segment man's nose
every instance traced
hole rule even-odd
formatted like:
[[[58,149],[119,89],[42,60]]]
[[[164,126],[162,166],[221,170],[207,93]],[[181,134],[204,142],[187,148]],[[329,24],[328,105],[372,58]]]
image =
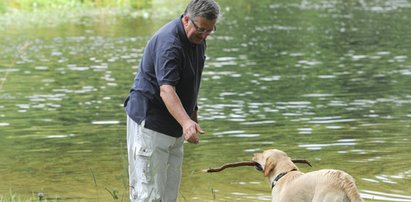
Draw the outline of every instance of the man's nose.
[[[211,34],[207,32],[203,33],[201,33],[201,37],[204,39],[205,39]]]

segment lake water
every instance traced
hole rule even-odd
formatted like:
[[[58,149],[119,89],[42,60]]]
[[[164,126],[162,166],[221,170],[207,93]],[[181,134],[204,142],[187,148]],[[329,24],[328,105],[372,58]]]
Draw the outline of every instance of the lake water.
[[[362,196],[368,201],[411,201],[411,89],[411,4],[409,0],[370,1],[356,0],[341,1],[335,0],[279,0],[239,1],[219,0],[223,13],[215,34],[209,37],[206,64],[199,100],[201,126],[206,132],[198,145],[186,144],[180,201],[270,201],[271,187],[261,173],[250,167],[235,168],[212,174],[202,173],[203,169],[220,166],[225,163],[251,160],[253,153],[272,148],[284,150],[293,158],[305,158],[313,164],[313,168],[298,165],[305,172],[326,168],[342,169],[355,178]],[[157,29],[183,12],[186,1],[155,0],[150,8],[136,11],[107,9],[70,12],[66,11],[2,14],[0,20],[0,194],[6,197],[11,192],[25,198],[42,191],[50,201],[112,201],[114,194],[121,201],[127,201],[127,161],[125,141],[125,115],[122,105],[131,84],[146,42]]]

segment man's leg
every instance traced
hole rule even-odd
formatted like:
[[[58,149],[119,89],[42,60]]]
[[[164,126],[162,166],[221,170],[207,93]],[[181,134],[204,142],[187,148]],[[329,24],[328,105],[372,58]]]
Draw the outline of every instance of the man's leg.
[[[184,139],[185,138],[181,137],[176,139],[175,140],[174,144],[170,147],[170,152],[168,160],[167,179],[165,191],[165,197],[166,201],[177,201],[179,190],[182,172],[183,154],[183,147]]]
[[[128,148],[129,170],[130,199],[132,202],[149,201],[160,201],[163,190],[164,190],[166,178],[166,164],[168,157],[168,153],[157,152],[163,150],[159,148],[166,144],[163,140],[158,138],[158,133],[144,128],[144,122],[140,125],[138,124],[128,117],[127,120],[127,142]],[[164,180],[164,183],[160,182]]]
[[[130,198],[132,202],[137,201],[161,201],[171,201],[164,194],[167,190],[166,186],[167,180],[167,171],[170,148],[175,144],[175,138],[144,128],[144,121],[140,126],[128,117],[127,126],[127,132],[128,138],[127,138],[129,161],[129,168]]]
[[[141,147],[141,143],[138,142],[139,139],[141,139],[141,133],[140,126],[135,122],[127,115],[127,138],[128,160],[129,175],[130,197],[131,202],[138,201],[138,198],[141,198],[143,194],[142,193],[138,193],[137,189],[138,187],[143,188],[138,184],[141,184],[141,174],[144,166],[141,161],[138,161],[137,156],[137,152]]]

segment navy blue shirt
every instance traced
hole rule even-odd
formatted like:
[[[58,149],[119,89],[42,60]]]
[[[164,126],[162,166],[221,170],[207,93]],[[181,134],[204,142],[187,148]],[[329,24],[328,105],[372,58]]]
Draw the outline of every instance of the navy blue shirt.
[[[177,137],[182,136],[182,128],[179,124],[169,112],[160,96],[160,86],[164,84],[175,86],[177,95],[181,101],[184,108],[190,117],[197,106],[197,100],[202,72],[204,67],[206,43],[204,42],[198,45],[190,43],[186,35],[180,16],[162,27],[158,32],[156,32],[146,45],[142,58],[129,95],[124,104],[127,113],[129,117],[139,124],[145,119],[145,127],[150,129],[170,136]]]

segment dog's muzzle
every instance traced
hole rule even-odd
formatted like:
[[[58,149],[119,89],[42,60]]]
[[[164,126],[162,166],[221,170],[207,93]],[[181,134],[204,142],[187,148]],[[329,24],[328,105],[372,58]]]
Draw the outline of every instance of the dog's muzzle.
[[[258,163],[257,162],[255,166],[256,170],[257,170],[261,172],[263,171],[263,170],[262,166]]]

